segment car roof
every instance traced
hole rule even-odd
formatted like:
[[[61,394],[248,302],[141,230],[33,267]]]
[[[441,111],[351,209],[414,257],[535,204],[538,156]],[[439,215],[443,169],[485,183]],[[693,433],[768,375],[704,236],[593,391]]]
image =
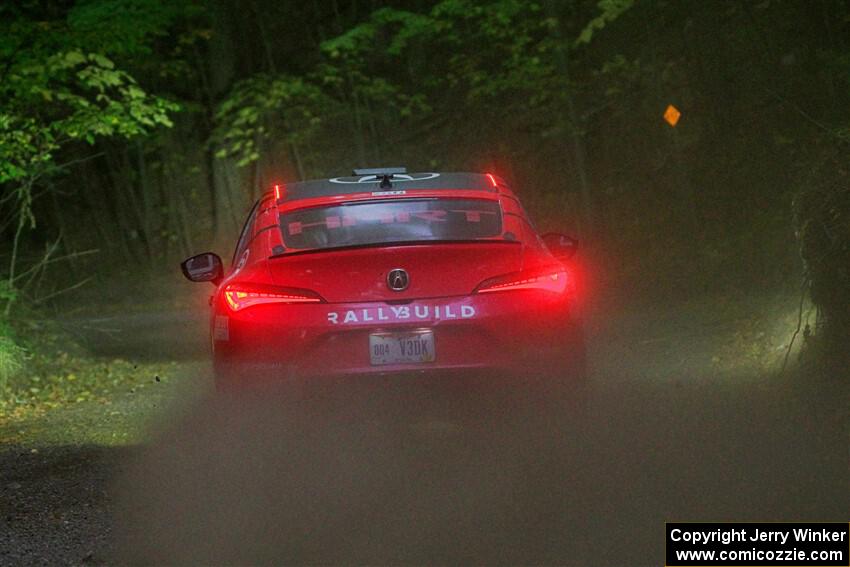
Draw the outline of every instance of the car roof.
[[[391,186],[381,186],[381,177],[377,175],[368,175],[340,177],[291,183],[285,184],[285,197],[281,200],[287,202],[296,200],[338,196],[373,192],[390,194],[394,191],[413,191],[417,190],[438,191],[442,190],[451,191],[465,190],[498,193],[500,188],[506,189],[504,182],[499,178],[489,174],[458,172],[441,173],[431,172],[421,172],[423,173],[395,174],[390,178]]]

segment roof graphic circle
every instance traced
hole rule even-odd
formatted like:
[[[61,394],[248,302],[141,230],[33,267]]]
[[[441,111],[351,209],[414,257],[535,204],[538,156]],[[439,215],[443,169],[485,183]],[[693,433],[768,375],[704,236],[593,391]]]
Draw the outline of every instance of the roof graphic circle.
[[[439,177],[440,173],[428,172],[426,173],[394,174],[390,177],[393,184],[397,183],[413,181],[419,181],[433,179]],[[360,177],[342,177],[332,178],[327,181],[332,183],[345,184],[358,184],[375,183],[380,181],[380,176],[374,175],[368,175]]]

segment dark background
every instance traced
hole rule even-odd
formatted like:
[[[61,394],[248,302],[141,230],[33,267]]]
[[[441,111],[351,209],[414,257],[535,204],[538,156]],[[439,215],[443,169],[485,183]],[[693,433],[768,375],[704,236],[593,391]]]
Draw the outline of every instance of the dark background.
[[[846,131],[849,123],[848,6],[843,1],[666,1],[478,2],[463,0],[392,2],[160,2],[152,0],[100,0],[81,2],[19,2],[2,8],[3,111],[15,121],[3,132],[5,148],[24,171],[5,175],[2,232],[6,272],[18,220],[32,212],[21,232],[17,263],[32,264],[58,239],[56,254],[98,250],[51,269],[50,280],[68,286],[97,270],[99,277],[113,277],[116,271],[160,270],[207,247],[228,252],[252,199],[272,183],[341,174],[356,166],[405,165],[410,170],[490,170],[511,180],[540,226],[574,232],[602,265],[598,274],[616,286],[663,295],[799,286],[804,275],[795,231],[808,227],[817,250],[808,255],[841,264],[847,257]],[[121,128],[80,119],[77,107],[56,96],[66,91],[98,106],[98,89],[73,74],[88,64],[29,75],[27,69],[68,51],[103,55],[136,80],[143,93],[136,106],[175,103],[161,111],[174,125],[168,127],[130,112],[116,113]],[[50,129],[58,144],[46,154],[14,140],[15,126],[30,119],[38,132]],[[33,289],[17,281],[17,294],[36,301],[57,289]],[[131,107],[120,86],[105,89],[115,107]],[[675,129],[661,118],[670,103],[683,113]],[[27,164],[33,154],[45,160]],[[34,199],[26,202],[21,185]]]

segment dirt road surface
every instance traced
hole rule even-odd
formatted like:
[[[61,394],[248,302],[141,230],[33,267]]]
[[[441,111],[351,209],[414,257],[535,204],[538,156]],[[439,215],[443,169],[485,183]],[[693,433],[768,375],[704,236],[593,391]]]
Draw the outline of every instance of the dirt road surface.
[[[340,392],[319,402],[298,404],[269,400],[223,404],[209,399],[203,318],[185,312],[147,313],[69,321],[97,354],[130,358],[179,358],[184,362],[182,376],[156,391],[158,410],[152,413],[149,441],[140,445],[21,445],[4,447],[0,453],[0,565],[98,564],[441,563],[663,564],[664,521],[847,521],[850,508],[850,408],[846,377],[772,373],[788,337],[772,337],[773,317],[787,324],[786,304],[765,300],[729,312],[710,303],[601,308],[588,315],[591,385],[586,405],[579,409],[550,400],[515,400],[479,391],[437,391],[414,386]],[[749,331],[765,340],[756,356],[738,345]],[[115,401],[133,409],[138,396]],[[73,418],[85,424],[86,409]]]

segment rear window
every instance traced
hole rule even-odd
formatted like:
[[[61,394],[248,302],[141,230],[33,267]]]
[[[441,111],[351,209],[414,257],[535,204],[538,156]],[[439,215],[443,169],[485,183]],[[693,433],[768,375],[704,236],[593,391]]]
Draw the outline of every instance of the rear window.
[[[281,215],[281,229],[285,245],[289,249],[315,249],[402,242],[475,240],[501,236],[502,220],[500,207],[497,201],[466,199],[442,199],[418,200],[405,200],[356,203],[298,210]]]

